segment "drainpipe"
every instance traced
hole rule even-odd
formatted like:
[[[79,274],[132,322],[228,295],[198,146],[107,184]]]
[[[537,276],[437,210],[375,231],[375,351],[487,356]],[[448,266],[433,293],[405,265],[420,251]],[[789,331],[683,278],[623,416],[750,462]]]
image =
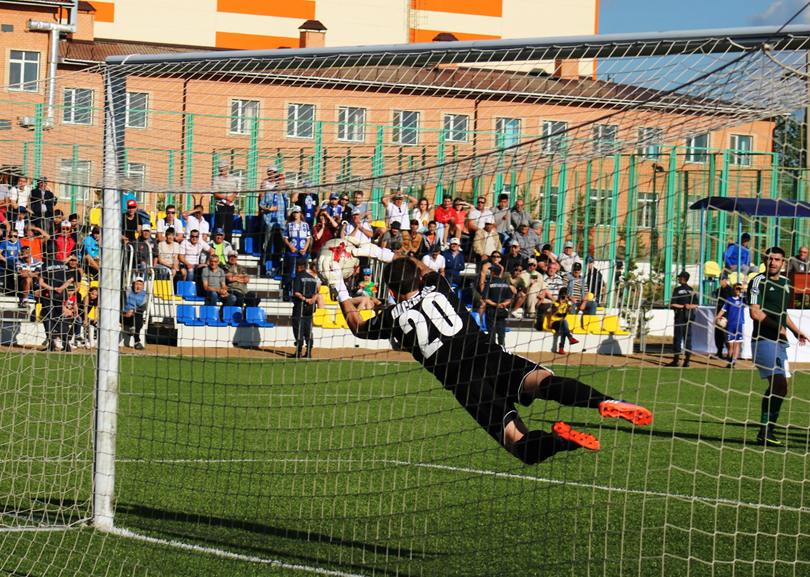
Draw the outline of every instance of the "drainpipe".
[[[69,24],[63,24],[30,20],[27,25],[30,30],[49,31],[51,35],[50,42],[50,53],[49,57],[47,118],[45,122],[44,128],[53,128],[55,116],[54,110],[55,106],[57,70],[59,61],[59,49],[60,33],[72,34],[77,32],[77,22],[78,0],[73,0],[70,11]]]

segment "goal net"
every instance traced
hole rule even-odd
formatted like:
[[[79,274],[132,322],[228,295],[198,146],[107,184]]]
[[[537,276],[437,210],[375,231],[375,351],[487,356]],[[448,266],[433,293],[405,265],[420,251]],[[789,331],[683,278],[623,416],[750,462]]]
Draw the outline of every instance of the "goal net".
[[[786,26],[721,33],[439,43],[414,45],[118,57],[60,72],[57,78],[8,86],[1,100],[12,129],[0,141],[7,223],[0,252],[20,262],[4,268],[0,485],[5,502],[0,520],[0,570],[9,574],[650,575],[689,574],[806,574],[808,509],[802,491],[810,446],[806,374],[796,371],[778,424],[786,449],[755,445],[766,384],[754,368],[747,336],[734,371],[727,368],[724,330],[715,335],[716,295],[727,249],[748,232],[754,268],[773,244],[792,254],[809,241],[801,203],[767,215],[762,200],[806,201],[806,133],[808,29]],[[601,449],[563,452],[530,467],[504,449],[435,378],[393,341],[357,339],[325,285],[308,297],[306,258],[327,240],[356,228],[395,251],[410,251],[431,266],[440,252],[455,296],[508,351],[654,413],[649,427],[605,418],[596,411],[540,399],[518,410],[528,429],[549,431],[560,420],[599,439]],[[682,270],[696,293],[689,368],[667,368],[676,321],[669,305]],[[380,263],[370,259],[349,283],[367,321],[390,301]],[[515,288],[501,315],[489,304],[494,266],[475,262],[500,251],[504,283]],[[697,211],[692,206],[707,197],[751,200],[747,209]],[[566,317],[549,315],[561,287],[573,292],[577,305]],[[726,266],[732,284],[748,284],[748,271]],[[484,207],[492,209],[496,236],[475,235],[486,228]],[[790,362],[809,362],[792,341]],[[402,213],[402,237],[388,230]],[[541,273],[550,301],[534,288]],[[802,324],[799,292],[792,317]]]

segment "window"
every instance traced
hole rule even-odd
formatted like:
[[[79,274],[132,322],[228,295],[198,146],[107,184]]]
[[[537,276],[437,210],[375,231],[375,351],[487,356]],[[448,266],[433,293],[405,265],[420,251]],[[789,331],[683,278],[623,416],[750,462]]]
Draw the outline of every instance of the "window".
[[[496,118],[497,147],[508,147],[519,143],[521,130],[521,120],[514,118]]]
[[[618,125],[597,124],[593,126],[592,135],[594,151],[597,155],[610,155],[618,153],[620,149],[620,144],[618,141]]]
[[[252,119],[258,118],[259,112],[259,102],[257,101],[234,99],[231,103],[230,133],[245,135],[249,134],[252,126]]]
[[[365,139],[365,129],[366,109],[362,108],[344,107],[339,107],[338,141],[363,142]]]
[[[91,182],[91,161],[74,161],[71,159],[61,159],[60,174],[62,191],[59,196],[64,200],[73,199],[78,203],[89,202],[91,199],[91,190],[90,186]],[[63,193],[67,190],[67,194]]]
[[[542,152],[546,154],[555,154],[564,152],[565,148],[565,142],[562,134],[566,132],[568,128],[568,123],[560,121],[543,121],[543,134],[544,140]]]
[[[638,205],[637,226],[640,228],[653,228],[656,226],[657,216],[657,197],[656,193],[650,192],[639,192],[638,201]]]
[[[414,145],[418,144],[418,137],[419,117],[420,113],[415,111],[394,111],[393,118],[393,122],[394,126],[392,134],[392,142],[396,144],[410,145]]]
[[[39,53],[14,50],[11,50],[9,64],[9,90],[36,92],[38,91],[39,66]]]
[[[444,118],[445,141],[450,142],[468,142],[468,132],[469,118],[467,115],[447,114]]]
[[[139,204],[144,203],[144,187],[146,172],[146,165],[139,163],[127,163],[126,176],[131,182],[131,187]]]
[[[752,159],[750,154],[746,154],[752,150],[753,141],[753,137],[749,135],[731,135],[730,145],[731,151],[731,156],[730,158],[731,164],[739,165],[750,166]]]
[[[661,153],[660,147],[663,139],[663,130],[658,128],[643,127],[639,129],[638,137],[639,145],[639,152],[642,157],[648,159],[658,159]]]
[[[148,93],[138,93],[126,92],[126,127],[133,128],[147,128],[148,98]]]
[[[66,88],[64,95],[64,101],[63,122],[71,124],[89,125],[92,124],[93,91],[88,89]]]
[[[707,134],[688,136],[686,143],[687,148],[686,159],[687,162],[696,163],[705,163],[708,159],[708,154],[707,149],[709,145],[709,135]]]
[[[541,220],[545,218],[545,208],[548,204],[548,218],[552,221],[556,221],[559,216],[558,212],[559,198],[559,187],[555,186],[551,186],[548,198],[546,194],[547,190],[545,185],[540,187],[539,199],[540,215]]]
[[[591,189],[588,208],[589,214],[589,221],[591,226],[606,225],[611,224],[613,195],[611,190]]]
[[[288,105],[287,126],[287,136],[293,138],[314,138],[315,105],[299,104],[291,103]]]

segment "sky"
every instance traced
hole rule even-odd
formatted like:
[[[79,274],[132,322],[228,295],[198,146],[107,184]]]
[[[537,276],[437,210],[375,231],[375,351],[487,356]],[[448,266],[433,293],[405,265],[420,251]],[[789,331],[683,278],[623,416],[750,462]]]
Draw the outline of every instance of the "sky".
[[[810,0],[605,0],[600,0],[599,30],[600,34],[605,34],[747,27],[752,26],[782,25],[807,4]],[[810,24],[810,6],[793,20],[792,24]]]

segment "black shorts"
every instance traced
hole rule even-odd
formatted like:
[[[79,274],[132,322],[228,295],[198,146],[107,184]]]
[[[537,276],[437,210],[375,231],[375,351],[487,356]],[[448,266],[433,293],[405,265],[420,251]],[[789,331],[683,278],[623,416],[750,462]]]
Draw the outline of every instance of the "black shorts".
[[[533,399],[523,393],[522,387],[525,376],[538,369],[550,370],[528,359],[508,352],[500,347],[493,347],[488,353],[479,355],[471,362],[448,365],[444,387],[452,392],[458,401],[483,428],[499,443],[503,444],[503,431],[506,425],[518,417],[515,404],[519,403],[528,406]]]

